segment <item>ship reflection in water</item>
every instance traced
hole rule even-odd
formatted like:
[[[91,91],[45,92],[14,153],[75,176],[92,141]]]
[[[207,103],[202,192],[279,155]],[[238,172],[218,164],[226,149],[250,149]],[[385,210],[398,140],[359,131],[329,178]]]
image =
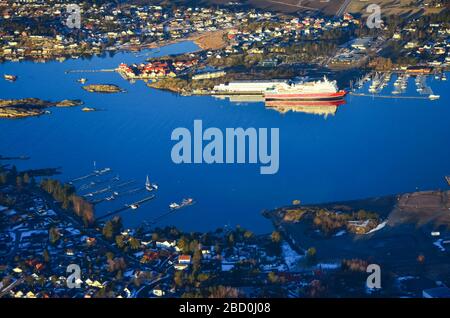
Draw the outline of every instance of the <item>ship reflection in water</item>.
[[[274,110],[282,114],[290,112],[296,112],[324,116],[324,118],[335,115],[339,106],[343,105],[346,103],[344,99],[327,101],[307,101],[285,100],[265,101],[265,98],[261,95],[216,95],[213,97],[220,99],[228,99],[231,103],[240,104],[263,102],[265,103],[266,108]]]
[[[266,107],[277,111],[280,113],[284,114],[290,111],[318,115],[326,117],[335,115],[338,109],[338,107],[345,104],[345,100],[335,100],[333,101],[266,101],[265,103]]]

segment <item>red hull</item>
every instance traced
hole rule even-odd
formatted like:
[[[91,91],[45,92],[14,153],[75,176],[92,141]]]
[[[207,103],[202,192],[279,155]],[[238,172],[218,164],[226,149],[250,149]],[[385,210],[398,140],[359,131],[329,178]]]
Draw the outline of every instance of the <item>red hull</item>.
[[[271,100],[284,100],[307,101],[326,101],[341,100],[346,96],[347,92],[345,91],[341,91],[334,93],[323,93],[301,94],[265,94],[265,99],[270,101]]]

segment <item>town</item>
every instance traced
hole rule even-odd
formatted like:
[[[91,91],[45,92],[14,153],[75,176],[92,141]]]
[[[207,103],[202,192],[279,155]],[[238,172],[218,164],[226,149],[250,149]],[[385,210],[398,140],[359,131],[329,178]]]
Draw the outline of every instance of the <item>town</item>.
[[[365,1],[345,1],[335,15],[326,15],[313,9],[293,12],[243,5],[233,2],[210,6],[156,1],[73,1],[80,14],[80,27],[72,25],[66,1],[0,0],[0,64],[5,70],[0,102],[1,140],[6,156],[0,156],[0,298],[196,298],[449,297],[450,192],[441,188],[450,184],[445,158],[447,129],[445,95],[450,59],[450,16],[445,0],[424,0],[408,2],[418,10],[383,15],[380,27],[367,27],[367,12],[347,9],[350,3],[367,7]],[[263,147],[267,141],[266,127],[271,127],[273,158],[260,148],[261,174],[274,174],[271,179],[250,174],[242,164],[237,171],[215,142],[223,137],[220,131],[206,147],[198,145],[192,161],[191,140],[202,136],[201,117],[219,127],[259,127],[235,130],[238,146],[246,147],[246,132],[265,132],[258,146]],[[193,231],[160,221],[166,217],[196,210],[187,222],[210,222],[219,228]],[[110,173],[118,166],[134,177],[149,165],[160,172],[161,190],[147,178],[138,186],[135,179],[123,179]],[[78,170],[88,156],[110,156],[114,168],[95,169],[76,179],[66,179]],[[383,288],[371,288],[366,284],[370,265],[381,265]],[[157,200],[164,190],[181,201],[157,201],[165,207],[147,211],[141,207]],[[166,46],[190,43],[196,47],[179,54],[158,54]],[[367,195],[370,199],[317,204],[303,204],[308,201]],[[240,102],[264,102],[264,106],[280,113],[264,112],[264,107],[231,107],[223,99]],[[352,103],[340,117],[327,122],[309,115],[335,115],[339,106]],[[192,163],[227,163],[231,165],[194,166],[200,170],[181,169]],[[137,227],[127,223],[127,215],[139,212]],[[203,167],[213,186],[198,177]],[[182,126],[194,122],[194,137]],[[245,153],[238,153],[236,163],[246,163]],[[44,70],[50,71],[53,82],[46,81]],[[257,163],[256,154],[249,154],[249,163]],[[397,99],[395,105],[375,101]],[[240,221],[255,225],[255,229],[240,225]],[[249,137],[250,148],[259,140]],[[233,179],[237,173],[248,183]],[[183,194],[191,190],[196,200]],[[279,169],[279,154],[285,160]],[[35,168],[45,162],[51,167]],[[422,186],[439,190],[423,191]],[[71,109],[83,105],[82,112]],[[233,136],[226,144],[235,145]],[[380,193],[399,193],[380,197]],[[36,93],[40,98],[23,95]],[[75,65],[86,69],[68,69]]]
[[[279,234],[275,232],[267,236],[258,236],[247,230],[238,227],[234,229],[220,229],[211,233],[184,233],[174,227],[148,229],[145,225],[135,229],[124,228],[118,215],[104,222],[96,222],[92,204],[74,193],[68,184],[62,185],[58,181],[44,178],[38,183],[36,171],[18,172],[14,166],[9,168],[3,166],[0,175],[1,248],[2,252],[0,264],[1,281],[0,286],[0,297],[32,298],[62,297],[187,297],[196,295],[216,297],[261,296],[276,296],[269,287],[277,273],[287,269],[281,248],[292,252],[287,245],[283,247]],[[75,279],[80,288],[68,288],[67,281],[69,274],[66,269],[73,263],[81,268],[81,276]],[[242,290],[229,285],[246,286]]]

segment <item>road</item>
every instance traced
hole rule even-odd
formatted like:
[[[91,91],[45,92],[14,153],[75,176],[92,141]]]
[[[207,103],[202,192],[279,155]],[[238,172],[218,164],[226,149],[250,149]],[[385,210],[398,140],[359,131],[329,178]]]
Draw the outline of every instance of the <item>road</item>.
[[[11,290],[18,285],[22,284],[24,282],[24,278],[22,277],[12,283],[1,291],[0,292],[0,298],[1,298],[5,295]]]
[[[336,14],[338,17],[342,16],[344,14],[348,7],[351,2],[351,0],[345,0],[339,9]]]
[[[301,5],[302,0],[298,1],[298,4],[292,4],[284,2],[271,0],[267,0],[267,2],[275,4],[287,6],[294,7],[302,9],[317,11],[319,11],[319,9],[311,7]]]

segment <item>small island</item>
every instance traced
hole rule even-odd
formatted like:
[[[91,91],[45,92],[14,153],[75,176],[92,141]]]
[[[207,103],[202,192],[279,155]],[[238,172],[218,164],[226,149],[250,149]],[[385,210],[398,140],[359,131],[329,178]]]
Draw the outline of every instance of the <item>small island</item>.
[[[82,87],[85,90],[92,93],[113,93],[126,92],[118,86],[113,84],[92,84],[90,85],[86,85]]]
[[[54,107],[73,107],[82,105],[84,103],[80,100],[64,100],[57,102],[52,102],[35,98],[26,98],[22,99],[0,99],[0,118],[21,118],[33,116],[37,116],[42,115],[48,112],[47,108]]]

